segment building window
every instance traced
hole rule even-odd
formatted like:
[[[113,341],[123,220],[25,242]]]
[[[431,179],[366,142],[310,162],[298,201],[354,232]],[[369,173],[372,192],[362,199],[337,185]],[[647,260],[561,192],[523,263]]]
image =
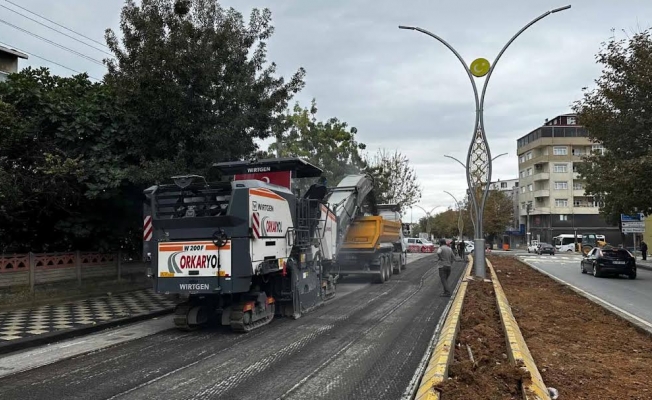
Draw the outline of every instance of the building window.
[[[568,154],[568,148],[564,146],[557,146],[553,147],[553,155],[558,156],[563,156]]]
[[[558,207],[568,207],[568,199],[555,199],[555,206]]]
[[[527,176],[531,176],[533,173],[533,172],[532,168],[528,168],[527,171]]]
[[[574,202],[574,206],[577,207],[581,207],[582,205],[581,201],[579,200],[575,200]]]
[[[525,176],[525,170],[521,170],[520,172],[520,176],[521,178],[525,178],[526,174]]]
[[[567,164],[554,164],[554,169],[552,170],[556,173],[566,173],[567,171]]]
[[[576,125],[577,123],[576,117],[569,117],[571,116],[567,117],[567,125]]]
[[[521,203],[521,207],[524,211],[526,208],[526,203],[524,202]]]
[[[525,193],[526,188],[525,187],[524,185],[523,187],[519,188],[521,189],[521,193]]]
[[[563,190],[568,189],[567,181],[556,181],[554,186],[556,190]]]
[[[505,182],[501,182],[501,188],[503,189],[507,188],[507,183]]]
[[[604,148],[602,144],[593,144],[591,148],[592,153],[595,154],[604,155]]]
[[[579,173],[579,168],[582,163],[573,163],[572,167],[572,171],[575,173]]]
[[[519,163],[524,163],[525,161],[525,156],[520,156],[519,159]]]
[[[560,214],[559,216],[559,220],[562,221],[567,221],[568,219],[568,215]]]
[[[526,157],[525,159],[527,160],[531,160],[533,157],[533,155],[531,151],[527,153],[526,152]]]
[[[531,184],[530,183],[527,187],[529,192],[532,192],[533,190],[533,185]]]
[[[579,183],[574,183],[573,186],[573,190],[582,190],[583,188],[583,186],[581,182],[577,182]]]

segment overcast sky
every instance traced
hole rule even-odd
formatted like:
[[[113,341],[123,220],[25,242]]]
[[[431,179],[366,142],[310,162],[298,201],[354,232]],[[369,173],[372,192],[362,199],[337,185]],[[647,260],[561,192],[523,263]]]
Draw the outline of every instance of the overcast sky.
[[[320,120],[334,116],[358,128],[358,137],[372,152],[380,148],[397,149],[409,157],[424,190],[421,206],[429,210],[438,205],[452,206],[453,200],[441,191],[448,190],[461,199],[467,186],[462,166],[442,156],[449,154],[464,161],[473,130],[474,102],[470,82],[455,56],[433,39],[417,32],[398,30],[397,25],[418,26],[436,33],[451,43],[469,63],[478,56],[493,60],[506,41],[531,19],[550,9],[572,4],[571,9],[548,17],[534,25],[513,43],[501,59],[488,87],[485,109],[485,124],[492,154],[509,153],[495,161],[493,180],[517,178],[516,139],[541,125],[545,119],[569,112],[571,103],[581,97],[582,87],[590,86],[601,71],[594,58],[602,43],[613,36],[623,38],[652,24],[652,1],[646,0],[559,0],[443,1],[335,0],[325,1],[289,0],[283,1],[229,0],[220,2],[223,6],[234,7],[247,16],[253,7],[271,9],[276,31],[269,44],[269,58],[278,64],[279,73],[288,77],[301,66],[307,70],[306,87],[295,99],[306,106],[313,97],[317,99]],[[11,24],[99,60],[107,55],[45,28],[8,10],[13,9],[32,18],[45,22],[4,0],[0,0],[0,42],[102,79],[105,67],[65,51],[6,24]],[[100,42],[105,28],[118,29],[122,0],[10,0],[15,3]],[[73,72],[36,57],[31,57],[19,66],[49,66],[55,74],[69,75]],[[416,220],[425,213],[416,208],[407,217]]]

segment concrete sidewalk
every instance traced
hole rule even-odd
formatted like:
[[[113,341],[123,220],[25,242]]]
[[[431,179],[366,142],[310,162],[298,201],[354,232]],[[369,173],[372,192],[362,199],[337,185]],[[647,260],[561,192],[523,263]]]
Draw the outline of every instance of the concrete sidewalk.
[[[652,271],[652,260],[649,259],[644,261],[641,258],[640,260],[640,256],[637,256],[636,262],[637,266],[637,268],[639,268]]]
[[[162,295],[154,293],[152,289],[145,289],[137,291],[62,303],[0,312],[0,354],[6,353],[87,333],[172,312],[175,305],[175,301]]]

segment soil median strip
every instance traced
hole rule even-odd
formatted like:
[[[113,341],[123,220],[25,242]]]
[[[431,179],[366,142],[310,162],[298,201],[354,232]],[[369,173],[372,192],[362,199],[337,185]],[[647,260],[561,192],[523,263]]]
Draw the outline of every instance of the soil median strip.
[[[511,257],[489,256],[527,345],[545,383],[559,390],[559,399],[588,400],[635,400],[652,399],[652,340],[649,335],[602,307],[579,295],[572,290]]]
[[[506,336],[506,342],[508,353],[510,360],[514,366],[520,369],[522,373],[521,384],[523,399],[528,400],[549,400],[550,396],[521,332],[512,312],[511,308],[491,262],[487,259],[487,264],[490,271],[504,333]]]

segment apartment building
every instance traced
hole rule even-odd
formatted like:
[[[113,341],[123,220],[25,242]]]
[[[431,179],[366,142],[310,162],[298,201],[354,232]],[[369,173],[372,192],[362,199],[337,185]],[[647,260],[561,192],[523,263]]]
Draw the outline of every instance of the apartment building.
[[[583,156],[593,152],[604,152],[602,145],[591,142],[584,127],[578,124],[577,116],[573,114],[565,114],[546,121],[543,125],[517,140],[517,147],[519,174],[519,205],[520,223],[525,226],[529,222],[531,238],[551,243],[553,237],[565,233],[570,234],[574,233],[593,232],[605,234],[608,241],[617,242],[621,239],[618,227],[607,224],[600,214],[598,205],[593,197],[586,195],[584,188],[585,184],[577,172]]]
[[[14,73],[18,71],[18,59],[28,59],[27,55],[19,51],[2,46],[0,46],[0,82],[4,81],[9,73]]]

